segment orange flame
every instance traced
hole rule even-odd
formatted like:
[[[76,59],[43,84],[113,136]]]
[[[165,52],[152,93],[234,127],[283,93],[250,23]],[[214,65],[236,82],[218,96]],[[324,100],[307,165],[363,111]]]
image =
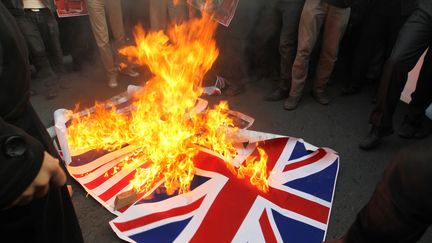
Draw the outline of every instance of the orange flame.
[[[244,163],[244,164],[239,167],[237,171],[237,177],[242,178],[249,177],[251,184],[255,186],[260,190],[264,192],[268,192],[269,188],[268,179],[268,175],[266,166],[268,158],[268,156],[264,150],[260,148],[257,148],[259,152],[260,158],[257,162],[255,157],[249,157]]]
[[[228,161],[233,158],[236,154],[232,139],[224,132],[227,126],[233,126],[233,122],[228,116],[228,102],[223,102],[201,114],[194,113],[193,109],[198,98],[202,92],[202,80],[219,55],[215,40],[215,31],[218,24],[205,14],[200,19],[192,19],[179,25],[173,25],[165,32],[145,32],[142,26],[137,26],[134,31],[135,45],[122,48],[119,52],[123,55],[127,56],[130,61],[140,65],[147,65],[154,76],[141,91],[135,94],[134,101],[128,113],[120,112],[114,108],[106,109],[107,105],[96,104],[94,111],[82,117],[73,117],[71,124],[68,129],[68,140],[70,148],[78,150],[102,149],[112,151],[120,148],[127,144],[135,147],[135,152],[123,159],[113,174],[125,167],[136,169],[135,177],[130,183],[137,192],[147,192],[159,181],[163,179],[166,192],[170,194],[178,190],[180,193],[188,191],[195,171],[193,158],[199,151],[200,147],[204,147],[219,153]]]

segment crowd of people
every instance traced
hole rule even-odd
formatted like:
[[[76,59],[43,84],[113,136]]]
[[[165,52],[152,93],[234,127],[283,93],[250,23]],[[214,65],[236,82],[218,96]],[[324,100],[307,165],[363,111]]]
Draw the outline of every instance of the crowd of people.
[[[62,78],[67,71],[64,64],[64,50],[69,51],[72,56],[75,69],[79,69],[90,50],[95,49],[102,64],[108,87],[117,87],[119,74],[135,78],[141,74],[117,52],[118,48],[128,43],[132,21],[124,13],[122,0],[85,0],[89,16],[60,19],[56,13],[56,6],[54,0],[1,0],[0,7],[0,148],[0,181],[3,185],[0,191],[0,232],[17,237],[17,241],[58,242],[83,242],[80,228],[65,184],[66,176],[65,170],[42,124],[28,100],[32,93],[30,78],[42,80],[45,88],[44,94],[47,99],[53,99],[58,95]],[[298,108],[308,79],[312,82],[312,96],[320,105],[327,105],[332,101],[327,91],[346,31],[357,12],[354,6],[359,3],[367,14],[363,14],[357,40],[350,43],[353,48],[349,71],[341,95],[355,95],[363,91],[370,72],[376,79],[375,105],[370,115],[371,130],[358,146],[365,150],[376,148],[385,136],[391,135],[394,131],[393,117],[408,75],[422,55],[426,53],[407,113],[398,132],[399,137],[422,139],[432,131],[431,121],[426,116],[426,110],[432,102],[432,53],[428,49],[432,43],[432,0],[275,0],[268,3],[280,18],[278,72],[279,78],[278,87],[263,97],[265,101],[284,101],[283,108],[290,111]],[[359,214],[347,234],[334,242],[416,242],[430,224],[430,186],[432,175],[429,164],[432,157],[428,146],[420,148],[410,148],[401,152],[388,166],[371,199]],[[186,0],[179,0],[175,5],[169,0],[148,0],[148,27],[153,30],[164,30],[170,22],[180,23],[188,18],[189,8]],[[234,72],[222,67],[209,73],[215,77],[225,80],[224,92],[228,95],[237,95],[245,90],[241,83],[229,82],[232,76],[246,71],[239,67],[244,65],[245,60],[227,58],[228,62],[233,62]],[[221,45],[228,50],[240,49],[229,42],[229,27],[219,31],[226,43]],[[312,55],[319,42],[320,48],[316,58]],[[80,30],[82,34],[69,34],[72,29]],[[315,58],[318,62],[313,68],[311,62]],[[20,233],[25,228],[29,234]],[[76,40],[71,45],[70,38]]]

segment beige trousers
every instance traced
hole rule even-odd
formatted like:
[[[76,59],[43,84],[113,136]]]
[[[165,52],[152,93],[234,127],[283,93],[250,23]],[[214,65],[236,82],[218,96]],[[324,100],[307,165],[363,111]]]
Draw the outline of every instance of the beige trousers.
[[[123,23],[121,0],[87,0],[89,16],[92,29],[104,67],[108,75],[117,75],[117,66],[115,63],[115,59],[109,36],[109,32],[107,20],[108,20],[114,39],[113,45],[115,49],[119,48],[125,41],[125,33]],[[117,54],[117,49],[113,51]]]
[[[324,92],[330,76],[334,68],[334,65],[337,59],[340,41],[344,34],[350,15],[350,8],[340,8],[332,6],[320,0],[306,0],[301,16],[299,27],[298,40],[298,45],[296,57],[292,69],[292,81],[291,85],[290,96],[298,96],[302,94],[308,74],[310,57],[322,27],[323,27],[323,40],[318,64],[313,81],[313,91],[319,93]]]
[[[162,30],[166,28],[171,21],[175,21],[176,23],[180,23],[188,18],[188,6],[186,0],[179,0],[179,3],[176,5],[174,5],[172,0],[149,0],[150,18],[150,26],[152,30]]]

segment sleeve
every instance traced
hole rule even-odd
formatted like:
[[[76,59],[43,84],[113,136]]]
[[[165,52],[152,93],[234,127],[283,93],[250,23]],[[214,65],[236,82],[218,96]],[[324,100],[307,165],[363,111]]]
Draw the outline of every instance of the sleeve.
[[[26,133],[21,129],[5,122],[0,116],[0,210],[10,205],[31,183],[39,172],[43,160],[44,152],[43,145],[37,140]],[[3,72],[4,64],[3,46],[0,42],[0,77]]]
[[[0,209],[8,206],[29,186],[39,172],[44,156],[44,147],[40,142],[20,129],[12,125],[7,123],[0,117],[0,190]]]

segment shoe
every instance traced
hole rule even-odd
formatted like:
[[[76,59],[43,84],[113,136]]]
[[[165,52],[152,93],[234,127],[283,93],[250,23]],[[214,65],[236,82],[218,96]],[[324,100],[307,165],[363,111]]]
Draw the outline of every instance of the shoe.
[[[244,87],[242,85],[234,84],[229,84],[226,88],[222,90],[222,93],[226,95],[227,96],[234,96],[244,92]]]
[[[45,97],[47,100],[51,100],[57,97],[58,95],[58,88],[55,86],[51,86],[53,87],[47,87],[45,93]]]
[[[29,94],[30,96],[34,96],[38,94],[37,93],[34,89],[29,89]]]
[[[110,75],[109,78],[108,82],[108,86],[111,88],[114,88],[118,86],[117,75]]]
[[[345,95],[353,95],[359,93],[360,93],[361,89],[360,87],[352,86],[347,86],[342,89],[342,94]]]
[[[369,150],[377,147],[381,141],[382,138],[386,136],[390,136],[394,132],[392,128],[384,128],[372,127],[372,128],[368,135],[360,142],[359,147],[364,150]]]
[[[428,136],[432,131],[432,122],[427,118],[422,118],[423,121],[419,124],[418,125],[414,124],[411,121],[410,123],[406,117],[398,131],[398,135],[403,138],[407,138],[407,139],[411,138],[418,139],[422,139]]]
[[[330,99],[328,95],[327,96],[326,92],[313,92],[312,95],[313,97],[319,104],[324,105],[328,105],[330,103]]]
[[[284,109],[288,110],[292,110],[296,109],[302,96],[300,95],[298,96],[290,96],[285,100],[284,105]]]
[[[420,130],[420,127],[413,124],[409,122],[405,119],[402,124],[400,128],[398,130],[398,135],[399,137],[407,139],[414,138],[414,137],[418,130]]]
[[[139,76],[140,74],[140,73],[132,69],[132,68],[127,67],[120,70],[120,72],[121,74],[134,78]]]
[[[289,90],[287,89],[278,88],[274,90],[270,93],[265,96],[264,99],[266,101],[279,101],[285,99],[289,97]]]

